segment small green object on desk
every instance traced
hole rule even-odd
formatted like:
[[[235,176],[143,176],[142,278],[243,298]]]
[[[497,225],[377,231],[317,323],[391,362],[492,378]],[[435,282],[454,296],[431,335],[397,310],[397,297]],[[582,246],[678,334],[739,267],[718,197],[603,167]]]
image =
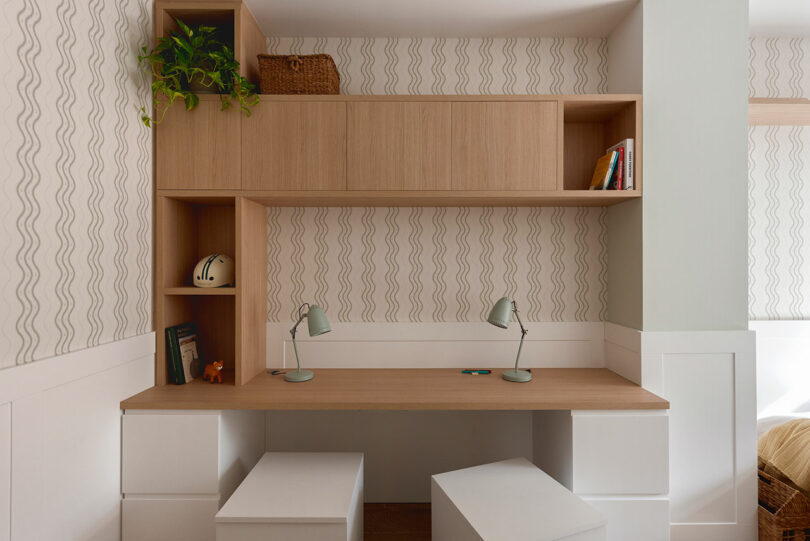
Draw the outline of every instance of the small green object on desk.
[[[324,312],[319,306],[315,305],[310,306],[308,303],[303,303],[299,308],[298,312],[299,318],[293,327],[290,331],[296,357],[297,365],[297,370],[293,371],[287,371],[284,375],[285,380],[291,382],[302,382],[310,380],[315,376],[311,370],[301,370],[300,358],[295,338],[296,336],[297,328],[304,318],[308,318],[308,332],[311,337],[318,336],[330,332],[331,328],[328,320]]]
[[[504,371],[502,375],[503,379],[512,382],[529,382],[532,377],[531,373],[527,371],[518,369],[520,355],[527,330],[523,325],[518,313],[516,302],[506,297],[504,297],[498,300],[490,312],[487,321],[491,324],[501,328],[508,328],[511,318],[513,312],[520,326],[521,334],[521,339],[515,362],[515,369]]]

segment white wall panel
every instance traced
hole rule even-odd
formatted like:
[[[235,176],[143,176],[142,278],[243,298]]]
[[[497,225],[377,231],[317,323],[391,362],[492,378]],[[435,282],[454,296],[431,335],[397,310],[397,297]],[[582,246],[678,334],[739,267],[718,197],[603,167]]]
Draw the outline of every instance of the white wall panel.
[[[734,433],[734,359],[731,353],[717,354],[676,354],[664,356],[664,394],[673,405],[671,432],[673,450],[671,460],[673,474],[671,488],[672,503],[671,518],[673,522],[734,522],[736,515],[736,487],[734,471],[735,438]]]
[[[485,322],[417,323],[332,323],[333,332],[313,338],[306,336],[306,332],[299,332],[296,342],[306,368],[376,368],[513,367],[520,339],[519,325],[514,320],[509,329],[500,329]],[[521,365],[525,367],[604,367],[604,325],[600,322],[544,322],[540,323],[525,323],[528,331],[521,356]],[[267,367],[295,367],[295,357],[290,337],[288,324],[267,323]]]
[[[120,454],[121,436],[120,401],[152,385],[154,381],[154,334],[145,335],[6,370],[0,382],[0,418],[0,469],[5,462],[1,443],[8,442],[11,455],[10,479],[11,483],[11,540],[20,541],[75,539],[85,541],[117,541],[120,537]],[[8,430],[2,411],[10,412],[10,438],[2,437],[3,429]],[[8,523],[0,510],[0,525]],[[0,472],[0,492],[5,477]]]
[[[0,541],[10,541],[11,488],[11,403],[0,404]]]
[[[798,414],[810,414],[810,363],[807,358],[810,347],[810,320],[798,321],[749,321],[749,328],[756,333],[757,369],[757,418]]]
[[[704,540],[753,541],[757,536],[755,344],[754,333],[746,331],[715,331],[711,332],[643,332],[642,337],[642,370],[644,387],[670,400],[670,485],[672,540]]]

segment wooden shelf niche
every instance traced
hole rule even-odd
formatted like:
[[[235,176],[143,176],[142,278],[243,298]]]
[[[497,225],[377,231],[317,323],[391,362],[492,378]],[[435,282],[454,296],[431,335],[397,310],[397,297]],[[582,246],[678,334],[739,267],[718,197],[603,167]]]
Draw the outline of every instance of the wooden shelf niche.
[[[157,200],[157,231],[155,324],[157,337],[156,384],[161,385],[169,382],[166,361],[165,328],[189,321],[195,322],[198,327],[202,359],[206,364],[214,360],[224,360],[223,377],[226,383],[242,385],[263,370],[265,362],[265,265],[266,243],[264,206],[239,197],[171,197],[159,196]],[[234,258],[236,265],[236,286],[212,289],[193,287],[192,272],[199,259],[213,253],[223,253]]]
[[[628,192],[641,193],[641,139],[641,98],[629,100],[624,97],[616,95],[604,95],[597,98],[593,96],[576,97],[571,95],[563,101],[562,124],[562,177],[564,190],[588,190],[597,159],[605,154],[606,149],[627,138],[633,138],[635,147],[635,167],[634,190]],[[612,192],[617,196],[630,194]]]

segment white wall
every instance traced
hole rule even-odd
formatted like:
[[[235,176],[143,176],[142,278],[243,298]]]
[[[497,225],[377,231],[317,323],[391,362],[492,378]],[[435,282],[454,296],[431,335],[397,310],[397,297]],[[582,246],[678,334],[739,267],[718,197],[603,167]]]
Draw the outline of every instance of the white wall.
[[[644,117],[643,308],[644,330],[663,331],[698,330],[741,330],[747,328],[747,158],[747,73],[748,5],[747,0],[684,0],[678,1],[646,0],[644,4]]]
[[[116,541],[120,539],[120,462],[121,422],[120,401],[151,386],[154,381],[154,332],[6,370],[0,376],[0,540],[31,541],[66,539],[81,541]]]

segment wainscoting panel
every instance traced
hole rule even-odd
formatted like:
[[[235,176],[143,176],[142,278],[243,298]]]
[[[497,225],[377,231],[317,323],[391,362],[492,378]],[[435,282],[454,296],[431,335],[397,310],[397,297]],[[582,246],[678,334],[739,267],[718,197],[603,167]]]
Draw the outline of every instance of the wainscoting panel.
[[[604,345],[605,367],[640,385],[642,380],[641,371],[641,341],[642,331],[606,322],[604,333]]]
[[[97,541],[120,540],[120,484],[121,424],[119,402],[151,386],[154,381],[154,332],[143,335],[85,350],[4,370],[0,381],[0,422],[0,446],[8,441],[11,453],[11,501],[10,506],[11,540],[64,539],[84,539]],[[3,411],[10,411],[11,438],[2,437],[4,428]],[[9,523],[3,520],[5,511],[0,510],[0,530]],[[0,447],[0,469],[4,464],[3,451]],[[0,472],[0,491],[4,477]]]
[[[696,541],[715,539],[753,541],[757,537],[756,514],[757,507],[756,464],[756,398],[754,333],[746,331],[710,331],[704,332],[642,332],[642,382],[644,387],[670,401],[670,472],[671,532],[673,541]]]
[[[484,322],[470,323],[332,323],[332,332],[312,338],[307,335],[306,320],[301,324],[296,339],[303,364],[308,368],[439,368],[490,367],[505,368],[513,365],[519,344],[520,334],[518,323],[514,319],[508,329],[501,329]],[[604,325],[600,322],[566,323],[524,323],[528,330],[521,357],[521,366],[526,368],[553,367],[604,367]],[[289,332],[290,324],[267,323],[267,367],[288,368],[297,366]]]
[[[810,378],[810,363],[808,363],[808,351],[810,351],[810,320],[798,321],[749,321],[749,329],[756,332],[757,370],[757,418],[801,414],[810,416],[810,389],[808,385]]]
[[[10,519],[11,517],[11,403],[0,404],[0,541],[10,541],[11,529]]]

